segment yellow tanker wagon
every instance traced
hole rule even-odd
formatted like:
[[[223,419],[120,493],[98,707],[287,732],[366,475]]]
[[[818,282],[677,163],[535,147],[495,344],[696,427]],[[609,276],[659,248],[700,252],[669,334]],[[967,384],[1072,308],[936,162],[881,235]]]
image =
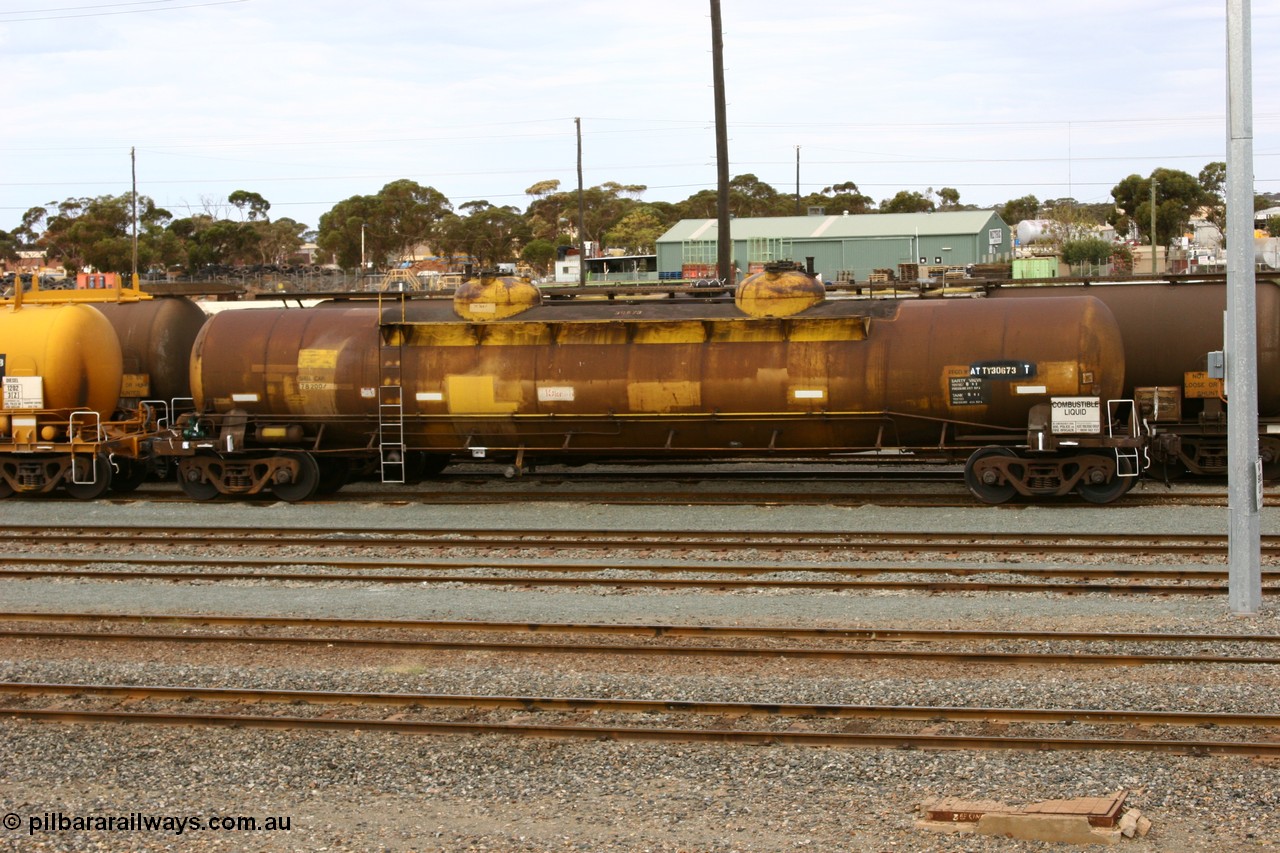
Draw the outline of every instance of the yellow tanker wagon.
[[[515,468],[552,461],[841,458],[890,448],[966,461],[966,480],[976,497],[992,504],[1023,496],[1075,493],[1105,503],[1123,495],[1139,472],[1142,440],[1116,397],[1124,384],[1121,335],[1104,304],[1088,297],[1045,304],[1007,300],[869,302],[827,298],[822,285],[793,265],[777,265],[744,280],[731,303],[702,297],[548,300],[527,280],[489,275],[462,285],[451,300],[398,298],[377,303],[335,302],[312,308],[222,312],[205,324],[191,356],[191,383],[200,417],[188,419],[161,451],[179,457],[179,481],[193,498],[271,490],[287,501],[339,487],[350,465],[373,462],[388,482],[400,482],[456,459],[488,459]]]
[[[140,484],[148,435],[155,432],[155,418],[145,410],[120,411],[119,405],[125,372],[120,343],[112,323],[89,302],[106,298],[131,302],[145,297],[130,289],[117,294],[86,291],[20,292],[11,299],[0,301],[0,380],[3,384],[3,404],[0,408],[0,498],[18,494],[48,493],[60,488],[77,498],[94,499],[113,487],[122,492]]]

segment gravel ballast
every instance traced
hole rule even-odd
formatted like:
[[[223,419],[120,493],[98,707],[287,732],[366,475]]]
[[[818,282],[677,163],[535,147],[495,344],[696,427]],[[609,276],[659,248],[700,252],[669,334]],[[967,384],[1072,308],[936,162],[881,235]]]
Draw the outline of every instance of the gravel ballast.
[[[1129,802],[1155,823],[1149,836],[1122,842],[1134,851],[1280,850],[1280,762],[1238,757],[1192,757],[1140,752],[974,752],[528,740],[494,736],[415,736],[360,732],[302,732],[43,723],[0,721],[0,811],[18,816],[19,828],[0,830],[0,850],[758,851],[1009,851],[1065,849],[1060,845],[1000,838],[937,835],[915,827],[917,805],[929,795],[1016,802],[1129,791]],[[852,703],[990,705],[1280,712],[1280,666],[1220,667],[1189,680],[1184,666],[1129,669],[888,666],[845,662],[612,660],[603,656],[541,660],[484,654],[448,655],[355,652],[314,655],[295,650],[172,648],[115,652],[87,644],[0,643],[3,681],[135,682],[304,689]],[[1280,633],[1280,615],[1269,599],[1257,617],[1232,616],[1225,598],[1133,595],[679,592],[430,586],[223,584],[28,580],[3,582],[3,610],[29,612],[186,613],[541,622],[851,625],[952,628]],[[477,507],[373,505],[117,504],[6,500],[5,521],[13,524],[294,526],[312,528],[460,528],[814,530],[1226,533],[1227,510],[1208,508],[853,509],[801,507],[621,507],[542,503]],[[153,816],[289,818],[288,831],[57,829],[32,832],[30,821],[133,815]],[[1266,509],[1262,532],[1280,531],[1280,512]]]

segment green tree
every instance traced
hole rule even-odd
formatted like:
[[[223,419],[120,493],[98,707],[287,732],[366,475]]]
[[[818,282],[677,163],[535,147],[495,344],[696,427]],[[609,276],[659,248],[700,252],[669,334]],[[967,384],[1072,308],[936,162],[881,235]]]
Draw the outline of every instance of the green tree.
[[[860,192],[856,183],[849,181],[824,188],[820,193],[812,193],[802,199],[802,205],[806,207],[823,207],[830,215],[846,213],[856,215],[871,212],[875,205],[874,199]]]
[[[642,204],[637,198],[648,189],[643,185],[626,185],[610,182],[583,190],[582,197],[584,220],[581,235],[578,226],[578,194],[576,190],[569,192],[556,192],[551,190],[559,184],[553,181],[544,181],[530,187],[526,192],[537,196],[525,213],[532,237],[545,239],[557,245],[576,245],[583,239],[603,246],[606,233],[632,210]]]
[[[534,239],[545,240],[554,246],[564,242],[571,242],[570,235],[576,232],[575,226],[577,205],[574,199],[570,210],[570,194],[558,192],[560,184],[559,180],[546,180],[535,183],[524,191],[533,198],[524,214]]]
[[[996,207],[996,211],[1003,221],[1010,225],[1015,225],[1019,222],[1038,218],[1040,203],[1035,195],[1027,195],[1022,197],[1010,200]]]
[[[288,217],[283,217],[273,222],[258,222],[254,223],[258,237],[260,254],[263,263],[282,264],[286,263],[288,258],[301,247],[304,241],[302,236],[307,227]]]
[[[1062,258],[1068,265],[1077,266],[1087,263],[1097,265],[1109,262],[1114,252],[1114,248],[1110,241],[1097,237],[1082,237],[1064,242],[1062,248]]]
[[[242,211],[248,210],[248,217],[249,221],[268,220],[267,213],[272,205],[258,193],[242,190],[238,190],[231,193],[228,197],[228,202]]]
[[[1156,245],[1167,245],[1186,231],[1191,217],[1204,205],[1212,202],[1201,183],[1185,172],[1157,167],[1148,179],[1131,174],[1110,191],[1116,205],[1107,219],[1121,235],[1135,229],[1143,242],[1150,242],[1152,181],[1156,181]]]
[[[1225,162],[1215,161],[1207,164],[1201,170],[1198,176],[1199,182],[1204,192],[1204,206],[1207,210],[1207,219],[1218,228],[1220,233],[1225,234],[1226,228],[1226,208],[1225,204],[1226,166]]]
[[[52,260],[58,261],[69,273],[87,267],[106,272],[130,273],[132,269],[133,249],[132,225],[133,196],[127,195],[68,199],[58,204],[55,212],[38,214],[32,209],[24,219],[24,224],[32,233],[43,224],[43,229],[34,242]],[[150,197],[138,196],[138,259],[140,268],[167,261],[164,228],[171,218],[169,212],[157,207]]]
[[[1280,236],[1280,216],[1273,215],[1267,218],[1266,223],[1266,228],[1269,235],[1273,237]]]
[[[613,248],[621,248],[632,254],[643,254],[655,251],[657,239],[670,228],[647,206],[634,209],[604,235],[608,245]]]
[[[533,267],[540,270],[545,274],[556,257],[556,245],[550,241],[542,238],[535,238],[526,243],[521,251],[521,259]]]
[[[439,234],[440,223],[453,208],[448,199],[434,188],[421,186],[407,178],[388,183],[374,196],[355,196],[340,202],[321,217],[317,245],[345,268],[352,268],[361,263],[362,257],[380,268],[400,257],[411,254],[418,245],[434,243]]]
[[[529,230],[518,209],[510,206],[496,207],[485,200],[466,202],[458,208],[466,215],[450,215],[443,228],[439,241],[442,248],[453,254],[464,254],[472,258],[483,269],[493,268],[499,263],[514,261],[519,255],[519,249],[529,238]]]
[[[193,273],[211,265],[234,265],[260,260],[261,238],[253,223],[216,219],[206,213],[173,222],[170,231],[184,243],[187,269]]]
[[[954,210],[960,207],[959,199],[960,195],[959,191],[954,188],[948,187],[943,187],[936,192],[939,199],[939,209],[944,210]]]
[[[0,260],[9,261],[16,261],[19,257],[18,253],[20,244],[17,238],[9,232],[0,230]]]
[[[918,191],[908,191],[904,190],[897,193],[893,198],[882,201],[879,207],[879,213],[907,213],[931,211],[935,209],[934,202]]]
[[[753,174],[748,173],[732,178],[729,183],[730,201],[730,210],[737,217],[762,217],[794,214],[794,197],[780,194],[774,187],[762,181]]]

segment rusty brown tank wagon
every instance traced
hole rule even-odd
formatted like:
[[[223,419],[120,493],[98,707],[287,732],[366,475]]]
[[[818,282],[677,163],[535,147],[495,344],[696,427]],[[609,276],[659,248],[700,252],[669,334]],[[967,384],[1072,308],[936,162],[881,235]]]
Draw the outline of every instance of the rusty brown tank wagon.
[[[349,464],[373,458],[387,481],[411,479],[416,466],[441,467],[453,458],[494,459],[517,469],[541,461],[833,457],[892,448],[967,460],[966,479],[977,497],[994,504],[1021,495],[1079,494],[1103,503],[1121,496],[1139,472],[1139,438],[1113,401],[1123,386],[1123,352],[1117,327],[1105,305],[1088,297],[1059,302],[1050,319],[1036,302],[973,300],[965,304],[827,299],[821,285],[798,269],[780,266],[743,281],[733,303],[696,299],[578,299],[545,303],[536,287],[520,278],[486,277],[463,284],[452,300],[404,300],[222,313],[210,319],[197,339],[191,361],[191,382],[199,411],[163,451],[178,456],[180,481],[197,498],[271,490],[290,501],[340,486]]]
[[[96,303],[94,307],[105,316],[115,330],[120,345],[123,373],[120,404],[132,408],[147,399],[162,400],[172,407],[173,401],[191,397],[189,361],[196,337],[207,319],[205,312],[189,298],[165,296],[146,300]]]
[[[1208,377],[1207,353],[1223,349],[1223,320],[1227,294],[1225,281],[1134,282],[991,287],[987,295],[993,299],[1023,301],[1091,296],[1103,302],[1114,316],[1123,336],[1126,373],[1125,395],[1136,400],[1141,417],[1164,435],[1179,439],[1153,443],[1150,451],[1157,473],[1173,477],[1188,473],[1225,476],[1227,464],[1227,427],[1226,406],[1222,381]],[[1256,283],[1259,446],[1266,480],[1280,476],[1280,281],[1260,277]]]

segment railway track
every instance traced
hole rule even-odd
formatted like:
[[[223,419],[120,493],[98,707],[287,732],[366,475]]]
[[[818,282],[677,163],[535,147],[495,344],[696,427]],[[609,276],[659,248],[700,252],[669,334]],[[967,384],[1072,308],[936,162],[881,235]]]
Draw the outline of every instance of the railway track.
[[[125,526],[86,526],[73,528],[41,525],[4,525],[7,542],[45,545],[102,544],[125,541],[132,545],[245,545],[302,547],[395,548],[413,547],[515,549],[520,548],[606,550],[632,549],[693,551],[697,550],[834,551],[852,549],[860,551],[974,553],[999,552],[1141,556],[1226,557],[1227,536],[1212,534],[1117,534],[1095,533],[1049,534],[1025,533],[854,532],[664,531],[640,530],[625,531],[528,529],[522,530],[411,529],[351,528],[333,532],[288,528]],[[1264,556],[1280,554],[1280,535],[1261,536],[1261,549]]]
[[[0,628],[0,640],[130,644],[302,646],[319,649],[375,649],[485,652],[511,654],[554,654],[721,658],[758,658],[963,664],[1013,664],[1047,666],[1280,665],[1280,655],[1265,653],[1280,642],[1280,636],[1258,635],[931,631],[891,628],[819,629],[728,626],[724,627],[575,624],[527,624],[500,622],[444,622],[181,615],[0,613],[0,623],[86,625],[93,630],[38,627]],[[542,640],[543,636],[624,635],[655,638],[660,643]],[[1231,643],[1240,654],[1203,654],[1195,649],[1210,643]],[[531,640],[475,640],[475,634],[537,635]],[[280,629],[275,633],[230,633],[229,628]],[[1109,651],[1080,650],[1080,643],[1108,644]],[[1114,649],[1136,645],[1143,648],[1164,647],[1160,652]],[[184,626],[180,632],[162,632],[161,626]],[[121,626],[146,626],[146,631],[122,631]],[[780,641],[802,640],[810,645],[779,645]],[[976,642],[993,646],[976,649],[943,646],[970,646]],[[348,633],[315,634],[323,629],[338,629]],[[693,639],[711,640],[717,644],[692,644]],[[743,640],[769,641],[747,646]],[[1056,642],[1063,648],[1043,647]],[[1026,649],[1009,650],[1018,643]]]
[[[438,735],[498,734],[558,738],[807,745],[811,746],[997,750],[1112,750],[1204,755],[1280,756],[1280,744],[1272,739],[1280,723],[1280,715],[1272,714],[955,707],[787,704],[703,701],[369,693],[118,685],[0,683],[0,694],[29,701],[37,696],[63,701],[53,707],[0,706],[0,717],[59,722],[243,727],[297,730],[346,730]],[[397,709],[393,717],[349,717],[148,710],[117,706],[111,709],[65,707],[68,701],[92,705],[110,700],[120,703],[154,702],[284,706],[313,705]],[[1063,738],[1055,732],[1012,735],[937,733],[941,723],[1046,726],[1069,724],[1114,729],[1091,737]],[[440,709],[534,713],[576,717],[576,722],[540,724],[511,720],[405,719],[406,715]],[[1169,732],[1189,727],[1214,729],[1240,727],[1260,740],[1235,740],[1177,737]],[[862,721],[874,724],[912,722],[929,724],[925,729],[911,732],[854,732],[833,724]],[[797,719],[823,731],[741,727],[740,721],[759,717]],[[646,726],[614,721],[617,716],[637,716],[681,723],[677,726]],[[713,728],[698,723],[706,717],[735,721],[732,728]],[[1129,735],[1133,726],[1155,728],[1154,736],[1138,738]],[[597,725],[581,722],[582,716],[607,718]]]
[[[703,506],[820,506],[853,507],[868,505],[897,508],[960,508],[981,506],[961,485],[953,492],[878,491],[806,493],[754,490],[750,493],[693,489],[686,491],[664,490],[625,491],[576,489],[559,491],[471,489],[376,491],[343,492],[311,499],[300,504],[376,503],[391,506],[422,505],[486,505],[516,503],[578,503],[604,505]],[[1226,492],[1177,492],[1130,493],[1122,499],[1126,507],[1190,506],[1226,507],[1229,503]],[[113,504],[130,505],[140,502],[157,503],[197,503],[178,490],[103,498]],[[1005,507],[1030,506],[1068,508],[1097,507],[1079,498],[1071,495],[1052,499],[1010,500]],[[264,505],[276,503],[275,496],[265,494],[243,500]],[[1265,507],[1280,506],[1280,497],[1269,495],[1264,498]]]
[[[719,578],[748,577],[779,574],[866,576],[935,575],[959,577],[986,577],[1008,575],[1035,578],[1135,581],[1220,581],[1228,578],[1228,570],[1209,566],[1128,565],[1094,566],[1073,564],[1032,566],[1020,563],[994,566],[954,563],[939,565],[872,565],[852,563],[810,563],[604,562],[471,558],[467,559],[427,560],[399,557],[392,558],[325,556],[322,571],[279,571],[287,567],[310,567],[318,564],[315,557],[213,557],[185,554],[142,557],[134,554],[52,555],[0,554],[6,568],[0,568],[0,579],[76,578],[81,579],[143,579],[172,581],[265,580],[282,581],[411,583],[438,582],[468,582],[477,571],[510,572],[494,578],[479,577],[476,582],[519,583],[538,571],[555,575],[644,575],[693,574]],[[1262,568],[1263,580],[1280,578],[1280,569]],[[583,583],[604,582],[618,578],[607,576],[590,578]]]
[[[0,579],[121,581],[142,580],[182,583],[248,581],[282,583],[332,583],[493,586],[650,589],[780,590],[955,592],[990,592],[1147,595],[1227,595],[1229,588],[1227,572],[1132,568],[1120,573],[1106,569],[1078,569],[1021,567],[964,569],[919,567],[856,568],[832,567],[753,567],[745,571],[731,566],[662,567],[656,576],[639,577],[653,571],[643,566],[578,566],[544,567],[533,564],[488,566],[509,574],[469,574],[471,566],[456,564],[436,573],[404,573],[211,569],[231,565],[242,566],[252,561],[180,558],[162,559],[99,556],[94,558],[18,557],[5,560],[10,565],[46,565],[50,563],[179,564],[200,567],[193,570],[135,569],[0,569]],[[972,580],[919,579],[899,580],[880,578],[870,580],[758,578],[763,573],[947,576],[963,574]],[[1280,585],[1263,586],[1263,595],[1280,594]],[[1016,575],[1022,580],[989,580],[983,576]],[[257,561],[266,566],[310,561]],[[704,577],[670,577],[665,574],[675,571]],[[1280,571],[1265,571],[1264,579],[1275,580]],[[530,574],[558,570],[560,574]],[[619,571],[633,576],[618,577]]]

